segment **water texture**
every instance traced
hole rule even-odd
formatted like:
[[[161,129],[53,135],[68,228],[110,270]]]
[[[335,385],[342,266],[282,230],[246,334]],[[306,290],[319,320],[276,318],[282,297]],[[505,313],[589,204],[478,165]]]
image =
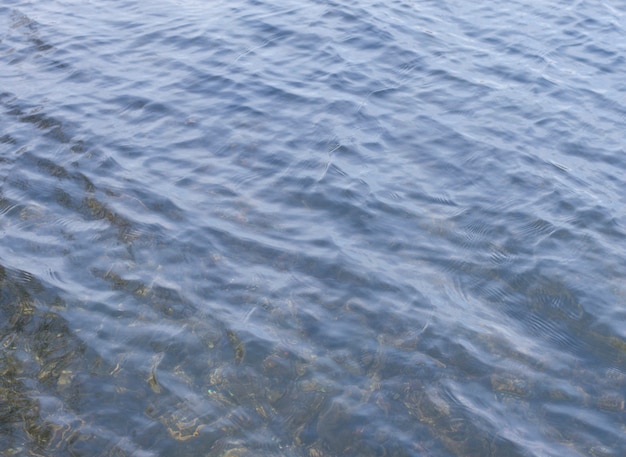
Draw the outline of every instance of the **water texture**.
[[[92,456],[332,456],[465,457],[622,456],[626,454],[626,196],[624,133],[626,129],[626,8],[615,1],[332,1],[268,2],[248,0],[46,1],[5,0],[0,7],[0,451],[1,455]]]

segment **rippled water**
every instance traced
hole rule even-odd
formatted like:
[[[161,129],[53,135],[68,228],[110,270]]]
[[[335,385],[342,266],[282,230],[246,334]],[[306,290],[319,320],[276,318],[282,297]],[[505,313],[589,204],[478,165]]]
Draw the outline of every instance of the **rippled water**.
[[[293,2],[169,0],[104,2],[5,0],[0,7],[0,446],[1,455],[96,456],[507,456],[623,456],[626,452],[626,197],[624,134],[626,130],[626,8],[614,1],[513,2],[328,0]]]

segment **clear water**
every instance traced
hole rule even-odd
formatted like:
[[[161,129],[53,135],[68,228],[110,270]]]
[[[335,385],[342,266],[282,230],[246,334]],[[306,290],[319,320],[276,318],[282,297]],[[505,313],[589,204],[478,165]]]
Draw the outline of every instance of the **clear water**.
[[[198,456],[623,456],[626,452],[626,195],[624,135],[626,128],[626,8],[618,2],[328,1],[291,2],[170,0],[104,2],[5,0],[0,9],[0,452],[4,455]]]

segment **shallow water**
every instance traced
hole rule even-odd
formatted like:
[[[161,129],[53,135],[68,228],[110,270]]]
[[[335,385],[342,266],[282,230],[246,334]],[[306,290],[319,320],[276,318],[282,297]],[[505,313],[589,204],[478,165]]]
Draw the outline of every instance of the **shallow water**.
[[[606,2],[373,2],[152,1],[29,2],[8,0],[0,8],[0,448],[3,455],[201,456],[622,456],[626,451],[626,282],[625,155],[626,106],[625,9]]]

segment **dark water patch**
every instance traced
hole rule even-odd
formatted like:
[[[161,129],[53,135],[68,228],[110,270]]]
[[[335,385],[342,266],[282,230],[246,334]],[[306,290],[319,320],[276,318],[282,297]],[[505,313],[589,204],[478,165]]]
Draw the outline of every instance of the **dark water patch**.
[[[0,297],[3,320],[3,351],[1,359],[3,385],[0,389],[3,400],[3,451],[8,452],[29,449],[35,450],[54,449],[62,445],[57,434],[66,431],[57,426],[57,417],[65,413],[58,411],[58,403],[50,400],[57,398],[70,408],[79,394],[74,383],[81,373],[90,371],[94,366],[93,352],[68,325],[67,321],[60,314],[67,304],[53,289],[39,281],[27,272],[1,267],[1,281],[2,293]],[[72,443],[62,443],[70,448]]]

